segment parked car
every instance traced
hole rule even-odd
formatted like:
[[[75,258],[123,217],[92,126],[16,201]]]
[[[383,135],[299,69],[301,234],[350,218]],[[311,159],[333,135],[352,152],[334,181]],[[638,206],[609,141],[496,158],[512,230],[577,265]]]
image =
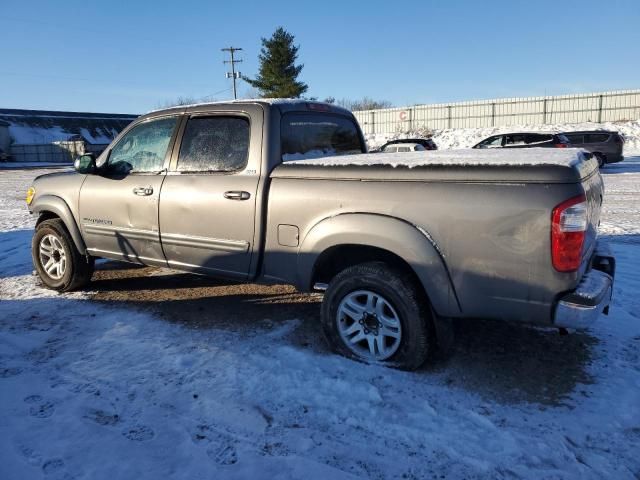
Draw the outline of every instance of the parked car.
[[[562,134],[543,132],[526,132],[524,133],[511,133],[499,134],[491,136],[472,147],[477,149],[484,148],[523,148],[538,147],[565,148],[569,146],[570,142],[568,138]]]
[[[437,146],[432,139],[414,138],[410,138],[406,139],[398,139],[389,141],[376,150],[376,152],[394,153],[399,152],[421,151],[430,150],[428,151],[437,150]]]
[[[468,151],[407,153],[403,158],[428,161],[406,169],[374,164],[383,156],[365,153],[365,141],[353,113],[336,106],[303,101],[250,100],[170,108],[141,116],[124,130],[98,159],[89,154],[77,159],[74,171],[38,176],[27,192],[28,209],[38,217],[32,244],[33,263],[43,285],[58,292],[80,289],[89,283],[97,257],[188,271],[240,281],[294,284],[301,291],[324,290],[320,322],[334,351],[359,360],[408,369],[418,368],[433,351],[450,318],[489,318],[548,326],[584,328],[609,308],[616,260],[596,241],[603,186],[595,159],[586,160],[581,151],[552,151],[542,164],[536,151]],[[321,151],[343,156],[316,158]]]
[[[624,139],[617,131],[596,130],[594,131],[587,131],[565,132],[562,134],[568,138],[572,145],[576,147],[583,148],[596,156],[601,167],[608,163],[621,162],[624,158],[623,153]]]

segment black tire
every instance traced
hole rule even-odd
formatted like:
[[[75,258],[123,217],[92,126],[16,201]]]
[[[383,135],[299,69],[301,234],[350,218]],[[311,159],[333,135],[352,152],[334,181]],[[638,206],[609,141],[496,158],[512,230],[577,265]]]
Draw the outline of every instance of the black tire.
[[[66,292],[80,289],[89,283],[94,269],[94,261],[92,257],[87,258],[78,251],[62,220],[58,219],[50,219],[42,222],[36,227],[36,231],[32,241],[32,258],[34,266],[42,282],[47,288],[61,292]],[[45,270],[40,253],[40,245],[44,238],[54,236],[61,246],[65,256],[65,268],[61,278],[55,278]]]
[[[333,350],[344,356],[368,363],[376,363],[391,367],[407,370],[413,370],[423,365],[432,352],[434,345],[433,323],[427,302],[411,276],[382,262],[369,262],[350,267],[337,274],[330,282],[324,296],[321,311],[321,315],[324,334]],[[402,332],[397,350],[388,358],[381,360],[359,354],[350,348],[340,334],[338,312],[342,301],[349,295],[362,290],[369,291],[382,296],[393,308],[399,318]]]

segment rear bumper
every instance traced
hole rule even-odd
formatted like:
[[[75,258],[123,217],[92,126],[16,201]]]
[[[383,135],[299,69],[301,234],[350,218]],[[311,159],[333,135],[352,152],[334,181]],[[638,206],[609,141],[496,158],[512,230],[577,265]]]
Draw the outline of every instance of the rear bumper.
[[[603,245],[598,245],[592,261],[592,268],[584,274],[577,288],[573,291],[561,296],[556,306],[554,314],[554,326],[575,329],[584,329],[594,323],[601,313],[608,314],[609,306],[611,301],[615,274],[615,259],[608,248]]]

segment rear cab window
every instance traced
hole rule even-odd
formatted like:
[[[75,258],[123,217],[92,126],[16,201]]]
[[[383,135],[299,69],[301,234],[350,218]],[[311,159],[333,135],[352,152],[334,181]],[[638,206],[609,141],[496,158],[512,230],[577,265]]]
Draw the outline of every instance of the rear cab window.
[[[281,141],[282,161],[287,161],[341,155],[364,153],[366,150],[358,128],[353,119],[343,115],[327,113],[314,113],[290,112],[283,115],[281,123]]]

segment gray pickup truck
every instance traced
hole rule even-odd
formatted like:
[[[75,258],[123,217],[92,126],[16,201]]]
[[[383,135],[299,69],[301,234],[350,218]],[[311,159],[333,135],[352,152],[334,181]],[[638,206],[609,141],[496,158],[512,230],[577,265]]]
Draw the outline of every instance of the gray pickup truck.
[[[82,288],[91,280],[95,258],[108,258],[245,281],[293,284],[302,291],[325,290],[320,321],[332,349],[351,358],[407,369],[420,367],[437,345],[439,325],[460,317],[499,319],[546,326],[583,328],[608,309],[613,285],[615,259],[596,242],[603,187],[596,160],[577,150],[415,152],[404,155],[367,154],[363,136],[353,115],[340,107],[315,102],[263,100],[205,104],[161,110],[142,116],[125,129],[98,159],[86,155],[76,161],[75,172],[49,174],[36,178],[26,197],[30,211],[38,216],[32,247],[33,262],[43,285],[62,292]]]

